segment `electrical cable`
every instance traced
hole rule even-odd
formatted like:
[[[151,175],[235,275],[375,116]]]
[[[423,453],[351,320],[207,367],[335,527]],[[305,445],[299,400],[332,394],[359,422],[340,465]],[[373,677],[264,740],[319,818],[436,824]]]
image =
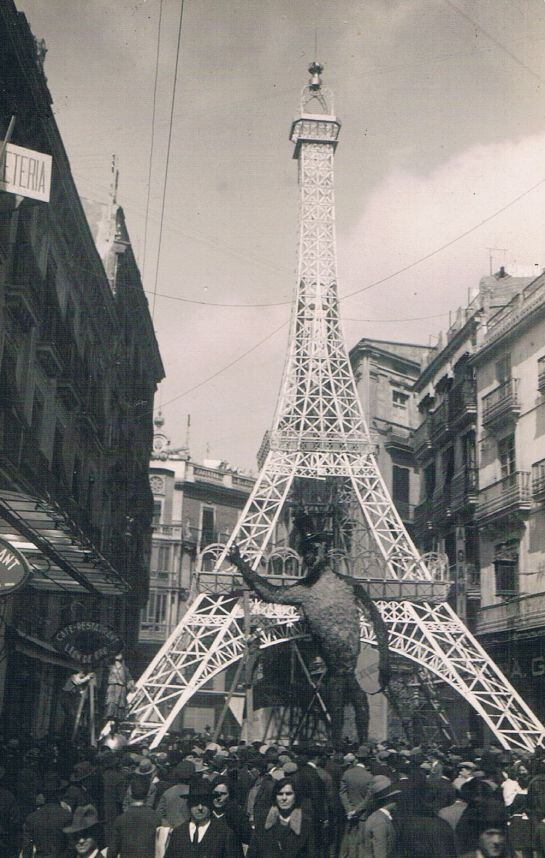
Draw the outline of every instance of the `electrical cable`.
[[[144,280],[145,274],[145,269],[149,215],[151,191],[151,181],[155,139],[156,106],[160,51],[162,15],[163,9],[163,0],[160,0],[159,9],[157,31],[157,41],[154,80],[153,99],[151,129],[150,151],[148,168],[147,189],[144,229],[142,264],[142,277]]]
[[[421,263],[433,257],[473,232],[493,219],[514,204],[545,183],[545,178],[542,178],[530,188],[523,192],[508,203],[466,231],[427,254],[387,276],[364,287],[361,287],[351,292],[339,297],[339,302],[347,300],[358,294],[369,290],[415,267]]]
[[[514,54],[502,43],[480,25],[461,9],[452,2],[452,0],[443,0],[447,5],[483,34],[498,47],[506,53],[511,59],[528,72],[541,83],[544,83],[543,78],[536,72],[528,66],[518,57]]]
[[[163,188],[158,245],[155,272],[152,308],[151,316],[153,321],[155,312],[157,285],[160,266],[162,244],[163,228],[170,158],[175,103],[178,75],[179,61],[185,0],[181,0],[176,52],[175,65],[170,114],[169,130],[168,137]]]
[[[249,349],[229,363],[205,379],[163,403],[161,409],[175,401],[195,391],[233,366],[257,349],[287,325],[289,321],[285,321],[271,332],[265,337]]]

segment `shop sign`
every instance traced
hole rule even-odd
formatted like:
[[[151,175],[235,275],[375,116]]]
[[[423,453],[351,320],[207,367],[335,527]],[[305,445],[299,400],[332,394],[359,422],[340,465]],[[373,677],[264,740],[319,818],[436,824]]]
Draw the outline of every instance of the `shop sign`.
[[[53,638],[52,643],[59,652],[83,666],[94,667],[106,661],[123,649],[123,641],[114,630],[100,623],[92,621],[76,621],[58,630]]]
[[[29,564],[24,555],[5,540],[0,538],[0,596],[8,595],[25,585],[30,576],[31,572]]]
[[[4,157],[0,167],[0,190],[21,196],[43,201],[49,203],[52,168],[52,156],[9,143],[5,147]]]

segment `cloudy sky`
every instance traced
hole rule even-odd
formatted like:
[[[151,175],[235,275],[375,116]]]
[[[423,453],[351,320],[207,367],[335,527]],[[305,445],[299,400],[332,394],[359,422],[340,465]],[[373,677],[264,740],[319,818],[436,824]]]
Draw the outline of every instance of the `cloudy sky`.
[[[255,453],[272,417],[283,365],[296,259],[297,179],[288,133],[315,49],[325,66],[324,81],[335,90],[336,112],[343,124],[336,160],[336,182],[340,293],[342,313],[349,348],[363,336],[428,344],[448,322],[448,313],[462,304],[492,263],[527,273],[545,265],[545,1],[537,0],[185,0],[172,128],[169,124],[181,0],[111,0],[16,0],[38,37],[46,38],[46,69],[56,115],[82,197],[107,199],[112,154],[116,153],[120,171],[119,194],[141,266],[167,375],[159,393],[173,445],[185,442],[187,414],[191,414],[190,447],[194,458],[224,458],[234,465],[255,469]],[[170,151],[159,264],[157,269],[162,200],[170,128]],[[160,11],[159,72],[153,125],[154,84]],[[153,126],[154,137],[149,206],[148,181]]]

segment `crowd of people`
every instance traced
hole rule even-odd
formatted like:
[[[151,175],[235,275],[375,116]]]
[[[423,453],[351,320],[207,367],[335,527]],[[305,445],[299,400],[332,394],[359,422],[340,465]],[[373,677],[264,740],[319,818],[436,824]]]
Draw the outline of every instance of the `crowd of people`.
[[[533,754],[507,752],[501,749],[414,747],[403,741],[358,746],[346,745],[342,753],[321,745],[216,742],[207,737],[173,737],[152,751],[128,746],[90,751],[50,736],[39,742],[0,739],[0,858],[70,858],[74,856],[121,858],[358,858],[502,858],[545,858],[545,752],[540,748]]]

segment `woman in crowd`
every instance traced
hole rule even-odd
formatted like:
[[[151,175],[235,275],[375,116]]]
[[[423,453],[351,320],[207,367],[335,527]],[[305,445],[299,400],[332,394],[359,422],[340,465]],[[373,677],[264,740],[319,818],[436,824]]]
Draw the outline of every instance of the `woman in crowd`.
[[[272,794],[272,804],[263,824],[258,827],[252,837],[247,854],[247,858],[314,858],[314,847],[311,821],[301,808],[301,801],[294,780],[290,778],[282,778],[275,783]]]

